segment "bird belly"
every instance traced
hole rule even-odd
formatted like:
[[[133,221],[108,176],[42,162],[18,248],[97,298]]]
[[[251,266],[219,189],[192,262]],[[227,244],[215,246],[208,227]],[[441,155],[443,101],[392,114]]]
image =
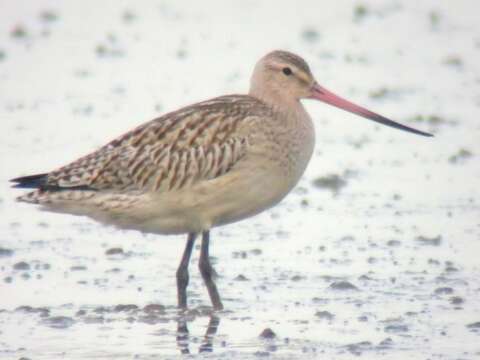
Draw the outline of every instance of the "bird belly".
[[[221,177],[199,183],[190,188],[151,196],[152,202],[143,210],[151,214],[144,217],[143,228],[148,229],[152,232],[165,234],[174,233],[197,232],[204,231],[214,227],[238,221],[260,213],[281,201],[288,193],[292,187],[280,173],[274,170],[260,167],[252,168],[245,167],[235,169]]]

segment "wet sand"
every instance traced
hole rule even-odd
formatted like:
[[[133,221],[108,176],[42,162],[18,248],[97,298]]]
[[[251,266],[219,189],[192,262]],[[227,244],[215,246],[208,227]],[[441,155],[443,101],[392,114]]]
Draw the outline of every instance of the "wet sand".
[[[61,3],[47,1],[11,3],[0,16],[0,119],[0,299],[0,359],[176,359],[181,353],[210,358],[339,359],[475,359],[480,357],[480,210],[478,189],[480,142],[480,29],[470,1],[426,1],[414,4],[405,0],[380,4],[343,1],[322,5],[312,0],[299,10],[295,4],[213,2],[209,4],[150,2],[120,6],[115,2]],[[435,133],[435,138],[428,139],[377,126],[336,109],[305,102],[316,124],[317,144],[313,160],[300,184],[280,205],[252,219],[213,230],[211,250],[226,311],[213,314],[197,268],[198,250],[194,252],[190,268],[189,311],[181,317],[176,309],[175,273],[186,239],[181,236],[162,237],[103,227],[85,218],[47,213],[13,200],[21,192],[9,188],[8,178],[52,169],[89,152],[123,132],[162,113],[219,94],[246,91],[252,66],[258,57],[277,47],[303,54],[322,85],[395,120]],[[273,5],[275,16],[268,15]]]

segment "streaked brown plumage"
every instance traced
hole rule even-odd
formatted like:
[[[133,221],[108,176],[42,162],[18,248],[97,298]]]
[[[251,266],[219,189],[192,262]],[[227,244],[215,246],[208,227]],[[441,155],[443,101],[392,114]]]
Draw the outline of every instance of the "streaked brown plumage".
[[[304,98],[315,98],[356,113],[378,122],[422,135],[430,135],[393,122],[335,96],[317,84],[306,62],[296,55],[283,51],[275,51],[268,54],[258,62],[253,73],[249,95],[232,95],[220,97],[186,107],[143,124],[92,153],[50,173],[13,179],[17,187],[37,189],[19,197],[20,201],[39,204],[48,210],[88,216],[99,221],[119,227],[161,234],[189,233],[187,246],[177,273],[178,303],[180,308],[186,308],[186,288],[188,281],[188,264],[196,234],[203,233],[200,261],[200,268],[215,310],[223,307],[214,282],[208,256],[209,230],[213,227],[240,220],[260,212],[278,203],[296,184],[305,170],[314,148],[314,127],[300,100]]]

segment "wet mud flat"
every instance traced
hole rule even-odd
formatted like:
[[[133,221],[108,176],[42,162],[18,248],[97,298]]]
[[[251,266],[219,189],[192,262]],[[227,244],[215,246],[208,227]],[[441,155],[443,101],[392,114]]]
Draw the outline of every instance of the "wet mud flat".
[[[455,259],[450,239],[445,236],[403,235],[391,230],[368,238],[353,231],[340,236],[336,230],[325,237],[317,236],[313,239],[310,230],[284,231],[255,235],[257,224],[248,226],[234,225],[232,230],[219,230],[213,253],[218,277],[217,281],[226,306],[226,311],[213,313],[195,265],[198,255],[194,255],[190,270],[191,278],[189,294],[190,310],[181,314],[175,307],[175,255],[180,255],[184,238],[162,239],[140,237],[133,232],[115,234],[117,238],[102,246],[87,238],[94,236],[105,236],[103,228],[91,223],[84,223],[76,238],[26,244],[23,249],[3,249],[1,261],[2,293],[17,295],[5,299],[6,305],[0,309],[0,327],[2,335],[0,358],[26,358],[45,359],[62,356],[70,358],[175,358],[179,354],[207,354],[219,358],[264,357],[286,359],[321,357],[348,359],[352,357],[389,358],[396,356],[451,358],[453,347],[462,358],[475,359],[480,353],[477,345],[480,334],[478,269],[472,272],[470,265]],[[281,207],[278,212],[302,211],[302,196],[294,195],[294,201]],[[89,246],[89,256],[78,256],[82,243]],[[363,227],[359,218],[348,229]],[[59,256],[54,250],[63,247],[65,252]],[[276,222],[271,218],[262,220],[262,224]],[[306,193],[317,191],[310,187]],[[423,220],[432,216],[420,215]]]
[[[0,220],[0,359],[177,359],[180,355],[224,359],[264,358],[285,359],[480,359],[480,242],[478,89],[480,30],[469,1],[420,3],[401,1],[379,5],[346,1],[329,4],[328,13],[313,0],[303,10],[294,4],[275,7],[280,23],[271,17],[271,6],[216,2],[222,21],[212,21],[212,12],[202,4],[149,3],[117,9],[97,2],[68,5],[41,0],[33,5],[4,8],[0,25],[0,78],[5,89],[0,100]],[[317,149],[305,175],[293,192],[278,206],[253,219],[214,230],[211,251],[218,276],[217,284],[227,310],[213,314],[197,268],[198,248],[192,258],[188,291],[190,311],[179,313],[176,308],[175,273],[186,238],[145,235],[102,227],[84,218],[46,213],[14,201],[19,192],[9,188],[8,178],[53,168],[84,154],[129,129],[164,112],[220,93],[245,91],[253,61],[272,48],[287,48],[305,56],[322,82],[334,91],[343,88],[346,96],[405,123],[436,134],[430,141],[375,127],[333,109],[305,104],[316,124]],[[239,18],[248,19],[251,33],[236,25]],[[87,17],[93,26],[84,26]]]

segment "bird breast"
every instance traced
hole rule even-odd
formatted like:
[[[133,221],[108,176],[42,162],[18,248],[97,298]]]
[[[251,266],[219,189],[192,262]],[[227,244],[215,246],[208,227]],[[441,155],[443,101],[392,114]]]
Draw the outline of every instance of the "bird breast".
[[[286,192],[290,191],[297,183],[303,174],[313,153],[315,141],[315,134],[313,124],[310,117],[301,104],[294,112],[288,112],[278,113],[256,125],[258,130],[254,133],[253,150],[260,159],[254,162],[261,163],[280,178],[279,180],[284,183]]]

